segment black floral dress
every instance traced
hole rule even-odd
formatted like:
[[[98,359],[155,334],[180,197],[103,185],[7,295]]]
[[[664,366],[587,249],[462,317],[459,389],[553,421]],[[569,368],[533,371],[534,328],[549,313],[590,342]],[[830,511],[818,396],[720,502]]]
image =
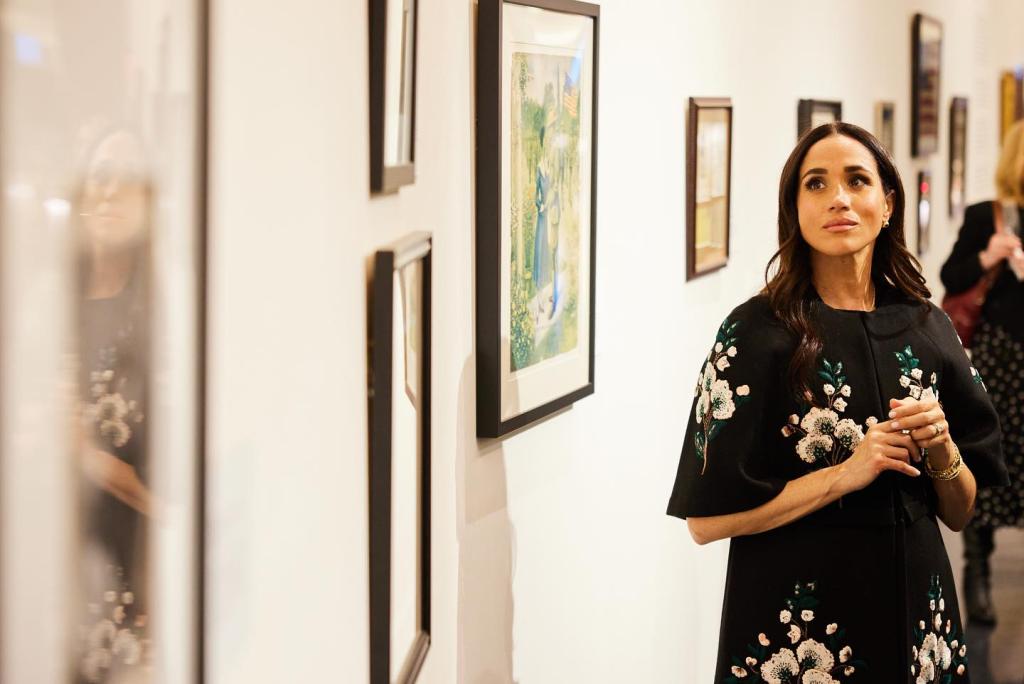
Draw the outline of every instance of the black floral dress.
[[[1006,483],[998,420],[978,373],[973,369],[946,315],[938,307],[917,305],[887,284],[879,284],[874,312],[832,310],[816,297],[811,309],[824,338],[813,405],[798,405],[787,388],[786,373],[796,343],[760,295],[737,307],[722,324],[699,377],[668,513],[677,517],[722,515],[756,508],[778,495],[789,481],[849,458],[870,425],[888,418],[889,398],[940,396],[954,440],[981,487]],[[764,682],[769,684],[894,683],[967,684],[970,676],[954,582],[936,518],[936,497],[930,479],[886,472],[871,485],[793,523],[774,530],[731,539],[715,683]]]
[[[101,684],[118,681],[146,682],[150,680],[151,648],[148,623],[146,587],[148,520],[141,512],[102,487],[96,478],[82,474],[80,496],[80,557],[76,565],[83,610],[80,619],[75,680],[76,684]],[[118,296],[102,299],[82,300],[79,304],[79,380],[84,447],[100,450],[131,466],[144,485],[148,481],[147,417],[148,357],[147,311],[144,289],[134,277]]]

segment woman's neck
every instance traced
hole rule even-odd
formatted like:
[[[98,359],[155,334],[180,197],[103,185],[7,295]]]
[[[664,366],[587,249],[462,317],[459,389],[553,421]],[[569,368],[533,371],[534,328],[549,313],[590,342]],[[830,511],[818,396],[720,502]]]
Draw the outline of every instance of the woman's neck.
[[[135,264],[135,256],[130,250],[118,253],[106,252],[101,252],[97,250],[91,254],[88,263],[88,274],[85,284],[85,294],[87,299],[104,299],[116,296],[124,290],[132,276]]]
[[[871,271],[871,253],[834,257],[812,252],[812,278],[814,287],[824,303],[831,308],[858,311],[872,311],[875,307],[876,290]]]

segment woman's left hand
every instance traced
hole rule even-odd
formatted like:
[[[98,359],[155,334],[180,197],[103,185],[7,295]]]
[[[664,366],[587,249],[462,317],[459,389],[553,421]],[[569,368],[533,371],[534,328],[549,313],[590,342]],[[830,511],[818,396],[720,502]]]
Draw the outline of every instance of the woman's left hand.
[[[909,397],[901,400],[895,399],[890,399],[890,419],[894,421],[893,429],[908,430],[911,437],[920,449],[930,449],[944,444],[949,441],[949,427],[942,407],[935,397],[926,397],[920,400]]]

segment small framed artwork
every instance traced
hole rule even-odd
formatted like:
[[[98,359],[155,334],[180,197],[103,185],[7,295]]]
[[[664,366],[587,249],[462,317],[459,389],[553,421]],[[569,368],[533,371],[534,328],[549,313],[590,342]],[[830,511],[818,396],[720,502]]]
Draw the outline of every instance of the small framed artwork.
[[[422,667],[431,643],[430,542],[431,461],[430,456],[431,376],[431,240],[429,234],[417,233],[375,254],[370,296],[369,349],[370,372],[369,397],[370,449],[369,453],[370,561],[370,684],[414,683]]]
[[[414,181],[415,108],[417,0],[369,0],[369,34],[370,150],[370,177],[371,193],[391,193]]]
[[[948,175],[949,179],[949,199],[948,208],[950,217],[960,216],[964,210],[966,193],[965,185],[966,181],[966,149],[968,102],[965,97],[955,97],[951,99],[950,110],[950,142]]]
[[[1019,119],[1024,118],[1024,71],[1006,71],[1001,75],[1000,82],[1000,140],[1002,140],[1010,126]]]
[[[937,151],[939,144],[939,125],[941,60],[943,28],[941,22],[922,14],[914,14],[912,28],[912,92],[911,133],[912,153],[914,157],[926,156]]]
[[[918,175],[917,230],[917,255],[922,256],[927,252],[930,246],[930,231],[932,211],[932,193],[931,172],[927,170],[921,170]]]
[[[477,432],[479,437],[499,437],[567,407],[594,391],[594,320],[599,6],[570,0],[483,0],[479,1],[476,85],[477,125],[476,278]]]
[[[842,103],[838,101],[832,101],[808,99],[800,99],[798,106],[798,138],[803,136],[807,132],[821,125],[842,120]]]
[[[895,155],[895,150],[894,144],[895,136],[894,103],[889,101],[881,101],[876,103],[875,110],[875,133],[878,139],[890,155]]]
[[[688,115],[687,164],[687,244],[686,250],[687,280],[718,270],[727,264],[729,253],[732,105],[729,98],[690,98]]]

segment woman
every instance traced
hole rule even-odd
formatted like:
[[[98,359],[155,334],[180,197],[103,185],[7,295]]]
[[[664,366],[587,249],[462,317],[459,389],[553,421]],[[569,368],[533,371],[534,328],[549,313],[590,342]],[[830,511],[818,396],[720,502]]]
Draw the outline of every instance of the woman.
[[[1019,234],[1024,222],[1024,122],[1018,122],[1007,132],[996,174],[997,201],[979,203],[968,208],[956,243],[941,272],[942,280],[948,294],[964,292],[974,286],[988,273],[995,278],[986,298],[979,324],[971,341],[973,362],[985,378],[1004,431],[1002,445],[1009,473],[1010,487],[978,493],[977,514],[964,531],[964,590],[969,621],[994,626],[995,616],[990,596],[989,557],[994,547],[993,538],[994,529],[1003,526],[1024,527],[1024,432],[1022,428],[1024,392],[1024,366],[1018,365],[1024,357],[1024,318],[1020,313],[1024,300],[1024,255]],[[996,217],[1001,217],[1002,229],[996,230]]]
[[[778,270],[761,293],[736,308],[722,324],[700,376],[668,513],[686,519],[697,543],[732,538],[715,682],[869,682],[873,684],[944,681],[967,682],[966,651],[952,575],[936,519],[959,531],[970,517],[977,486],[1004,482],[997,417],[946,316],[927,301],[929,293],[903,238],[904,190],[892,160],[872,135],[850,123],[831,123],[815,128],[801,139],[787,161],[780,181],[779,239]]]
[[[149,339],[149,262],[151,193],[143,150],[137,136],[119,127],[103,132],[85,154],[82,186],[79,198],[76,320],[78,337],[80,420],[76,448],[81,467],[80,514],[81,558],[75,563],[83,606],[79,632],[77,684],[93,684],[118,681],[149,682],[150,648],[147,624],[147,541],[151,515],[156,503],[146,483],[148,473],[147,422]]]

